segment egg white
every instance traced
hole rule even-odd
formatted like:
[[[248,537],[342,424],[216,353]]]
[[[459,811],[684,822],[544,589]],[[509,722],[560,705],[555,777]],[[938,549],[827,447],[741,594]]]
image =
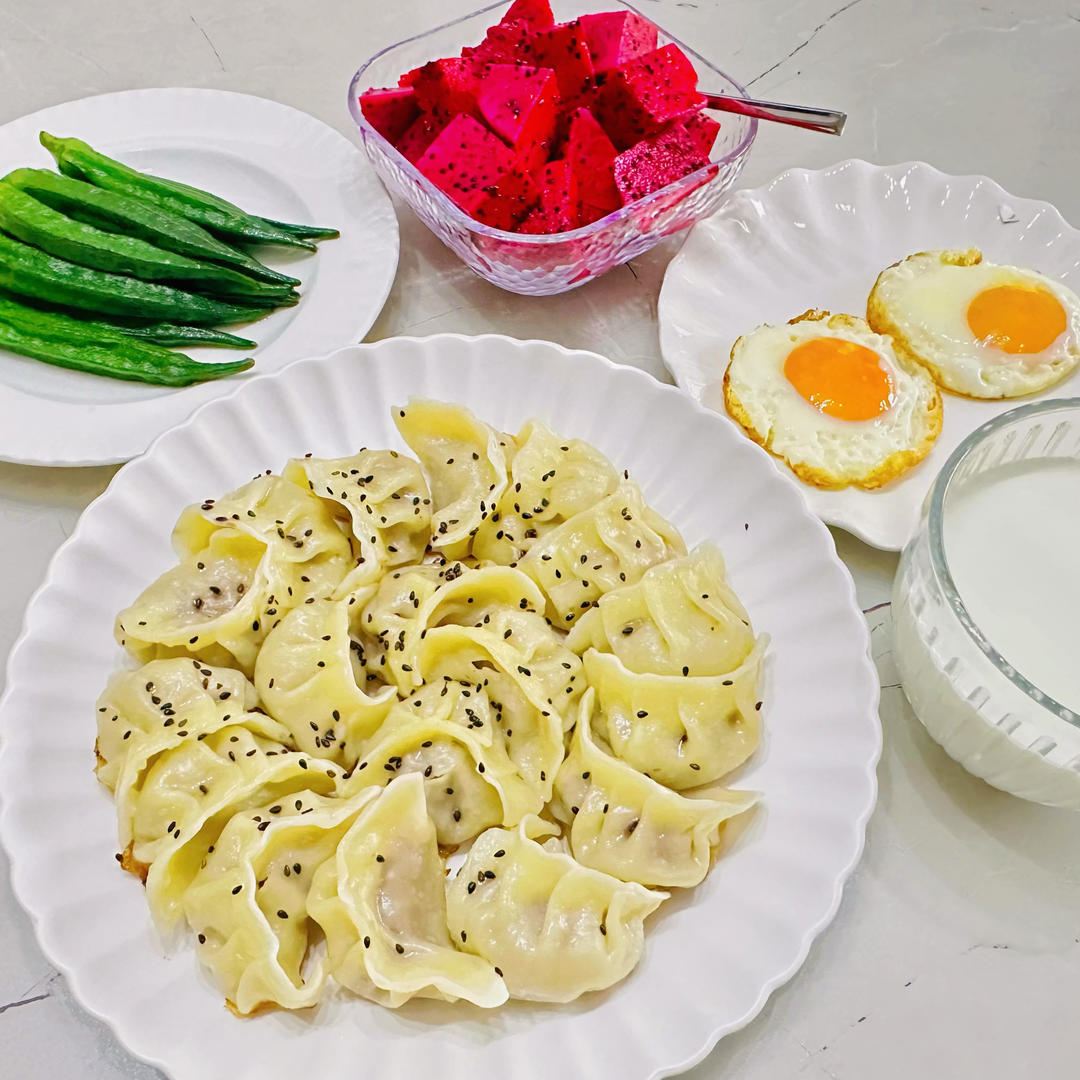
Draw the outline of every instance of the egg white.
[[[870,490],[891,481],[924,458],[940,432],[942,412],[940,393],[926,370],[896,355],[890,338],[874,333],[862,319],[850,315],[811,311],[785,325],[763,325],[735,342],[723,384],[726,410],[754,440],[785,461],[802,481],[824,488],[841,488],[852,485]],[[892,385],[892,406],[882,414],[869,420],[846,420],[828,415],[807,401],[784,375],[786,357],[798,345],[818,337],[837,337],[874,350]]]
[[[1038,392],[1066,378],[1080,363],[1080,297],[1063,284],[1033,270],[984,262],[979,250],[926,252],[912,255],[881,273],[868,300],[867,321],[874,330],[892,336],[898,349],[927,368],[945,390],[977,398],[1011,398]],[[986,289],[1007,285],[1043,287],[1057,298],[1066,312],[1066,328],[1051,346],[1039,353],[1012,354],[979,341],[968,326],[966,312],[974,297]]]

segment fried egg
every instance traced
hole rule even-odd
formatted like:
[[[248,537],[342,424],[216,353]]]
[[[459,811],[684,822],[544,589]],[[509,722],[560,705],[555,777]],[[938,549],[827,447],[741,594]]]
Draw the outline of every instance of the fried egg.
[[[872,330],[893,336],[898,351],[925,366],[944,390],[977,398],[1011,398],[1034,393],[1058,383],[1080,365],[1080,297],[1060,282],[1029,269],[983,262],[979,250],[926,252],[912,255],[881,273],[868,300],[867,319]]]
[[[755,441],[786,462],[801,480],[818,487],[836,489],[852,485],[870,490],[891,481],[924,459],[942,428],[941,394],[925,370],[895,352],[890,337],[875,334],[860,317],[810,310],[784,326],[764,325],[737,340],[722,384],[727,412]]]

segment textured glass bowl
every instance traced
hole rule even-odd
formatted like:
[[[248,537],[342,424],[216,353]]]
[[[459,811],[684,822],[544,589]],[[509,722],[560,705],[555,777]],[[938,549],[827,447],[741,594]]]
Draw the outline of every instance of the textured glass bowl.
[[[896,657],[906,696],[929,733],[966,769],[1004,791],[1048,805],[1080,809],[1080,716],[1031,682],[1001,655],[977,624],[956,585],[944,538],[952,500],[971,480],[1007,466],[1037,469],[1067,460],[1080,461],[1080,399],[1049,399],[1011,410],[977,429],[957,448],[940,473],[925,503],[919,531],[904,550],[894,585],[892,606]]]
[[[349,87],[349,106],[369,158],[388,191],[406,201],[425,224],[478,275],[507,290],[526,295],[552,295],[575,288],[649,250],[664,238],[685,229],[712,213],[741,170],[757,130],[757,120],[725,114],[709,165],[581,229],[550,235],[522,235],[493,228],[473,220],[438,189],[366,121],[358,105],[359,94],[370,88],[395,86],[400,75],[432,59],[457,55],[465,45],[476,45],[509,5],[506,0],[382,50],[359,69]],[[700,86],[710,92],[746,96],[743,88],[661,27],[658,44],[676,43],[690,56],[698,72]],[[619,0],[558,0],[552,5],[556,18],[562,22],[587,13],[634,7]]]

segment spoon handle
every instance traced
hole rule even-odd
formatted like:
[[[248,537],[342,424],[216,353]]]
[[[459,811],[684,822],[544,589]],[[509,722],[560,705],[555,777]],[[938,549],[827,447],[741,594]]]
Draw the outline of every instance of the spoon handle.
[[[838,135],[842,133],[847,118],[845,113],[835,110],[785,104],[732,96],[705,93],[706,108],[738,114],[759,119],[777,122],[829,134]]]

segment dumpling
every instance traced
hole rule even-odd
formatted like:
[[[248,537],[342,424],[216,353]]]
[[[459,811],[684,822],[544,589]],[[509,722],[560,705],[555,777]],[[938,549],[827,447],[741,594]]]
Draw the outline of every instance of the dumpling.
[[[158,658],[188,656],[212,665],[235,666],[250,674],[259,647],[269,628],[267,611],[276,612],[265,544],[236,530],[221,529],[212,536],[206,548],[186,558],[158,578],[116,619],[115,638],[142,664]]]
[[[334,799],[304,791],[299,811],[293,802],[260,806],[257,812],[236,813],[223,828],[214,848],[183,896],[183,913],[198,937],[198,957],[213,972],[232,1010],[243,1016],[270,1004],[294,1010],[314,1006],[320,997],[326,977],[326,964],[320,959],[305,969],[313,925],[308,915],[308,893],[319,866],[333,858],[340,840],[375,794],[362,792],[350,799]]]
[[[499,633],[447,625],[430,631],[417,650],[417,661],[427,680],[449,679],[473,685],[486,693],[496,714],[496,724],[505,741],[506,752],[524,778],[548,799],[556,770],[564,755],[563,733],[571,724],[576,700],[585,689],[576,657],[556,641],[535,640],[527,643],[520,636],[516,645]]]
[[[644,947],[643,921],[668,896],[581,866],[554,844],[542,846],[536,839],[558,830],[535,817],[529,817],[515,830],[491,828],[477,838],[456,877],[447,882],[447,914],[451,934],[463,947],[495,965],[512,997],[547,1002],[568,1002],[589,991],[606,988],[623,979],[638,963]]]
[[[519,775],[495,732],[495,714],[485,693],[450,680],[422,687],[414,696],[395,706],[348,779],[347,790],[387,784],[397,777],[419,772],[423,779],[428,811],[437,829],[439,843],[445,847],[457,846],[493,824],[515,825],[525,814],[538,812],[545,798]]]
[[[526,423],[516,437],[518,449],[511,462],[509,484],[493,512],[482,522],[473,543],[472,552],[481,559],[505,565],[516,564],[539,538],[574,515],[589,509],[618,488],[618,475],[604,456],[589,444],[577,439],[563,439],[537,419]]]
[[[545,598],[533,581],[515,569],[497,566],[473,570],[457,562],[443,566],[429,564],[403,569],[387,576],[363,611],[359,625],[364,635],[375,639],[379,662],[394,679],[402,693],[409,693],[432,676],[423,666],[421,643],[440,626],[465,626],[497,635],[532,655],[538,642],[555,644],[558,640],[543,618]]]
[[[584,697],[569,753],[556,779],[553,812],[568,828],[571,853],[579,863],[625,880],[660,887],[690,887],[699,884],[709,872],[712,849],[718,843],[721,823],[753,807],[758,798],[756,793],[713,788],[687,798],[663,786],[601,749],[591,733],[592,689]]]
[[[685,552],[685,546],[676,529],[646,505],[636,484],[625,480],[616,492],[555,528],[534,544],[519,565],[544,591],[549,600],[548,613],[554,624],[567,629],[606,592],[623,584],[636,582],[649,567]]]
[[[715,544],[703,544],[687,556],[665,562],[648,569],[638,582],[612,590],[601,597],[598,607],[586,613],[573,627],[567,645],[579,654],[591,647],[615,654],[630,671],[668,675],[721,675],[740,666],[754,647],[754,636],[747,613],[727,583],[723,558]]]
[[[446,926],[445,869],[439,854],[435,830],[425,808],[424,784],[417,773],[396,779],[363,808],[339,844],[335,856],[325,861],[316,873],[307,908],[325,933],[330,971],[334,978],[352,991],[394,1008],[415,996],[454,1001],[464,999],[487,1009],[503,1004],[508,996],[505,984],[488,961],[455,948]]]
[[[148,903],[157,923],[165,929],[173,925],[179,915],[181,897],[207,855],[211,852],[224,825],[238,811],[279,801],[295,806],[296,793],[309,789],[321,794],[333,794],[342,776],[333,764],[295,752],[258,732],[259,714],[253,714],[243,723],[229,724],[203,739],[188,740],[151,761],[132,803],[128,869],[145,873]],[[277,724],[264,716],[266,724]]]
[[[269,713],[287,726],[300,750],[336,761],[349,768],[357,761],[364,741],[371,737],[398,698],[394,687],[379,682],[364,666],[362,648],[350,637],[350,601],[319,600],[292,610],[266,638],[255,664],[254,681]]]
[[[176,742],[220,726],[222,716],[232,713],[245,713],[256,707],[258,698],[255,688],[241,673],[229,668],[209,668],[191,659],[175,658],[150,662],[139,669],[121,671],[112,676],[97,705],[98,733],[95,745],[96,773],[103,784],[114,790],[127,758],[146,740],[165,736]]]
[[[289,609],[333,592],[352,563],[349,542],[321,501],[296,485],[275,476],[260,477],[215,503],[212,499],[184,510],[173,532],[173,542],[181,563],[161,576],[117,620],[116,637],[141,663],[163,656],[188,655],[212,664],[236,665],[249,675],[264,637]]]
[[[347,595],[358,586],[377,579],[385,568],[418,561],[424,554],[431,530],[431,497],[419,464],[411,458],[396,451],[364,449],[355,456],[335,459],[298,458],[290,461],[283,472],[284,478],[308,489],[332,506],[331,514],[346,524],[353,538],[354,568],[338,588],[336,597]]]
[[[615,655],[591,650],[583,657],[587,684],[595,689],[601,729],[616,756],[664,785],[679,790],[713,782],[742,764],[756,750],[760,735],[760,670],[766,642],[761,638],[741,666],[724,676],[672,676],[632,673]]]
[[[291,607],[310,596],[327,596],[337,586],[352,563],[351,549],[345,533],[339,526],[323,500],[317,498],[307,489],[275,475],[260,476],[219,500],[209,500],[185,509],[173,530],[173,545],[182,558],[193,556],[207,547],[213,535],[222,529],[236,530],[263,542],[270,556],[268,576],[275,586],[292,586],[296,595],[277,597],[285,607]]]
[[[451,559],[458,559],[469,553],[473,534],[493,510],[507,485],[508,461],[514,452],[513,440],[482,422],[462,406],[412,398],[406,407],[395,407],[392,416],[400,434],[419,459],[428,477],[433,503],[431,543]]]

